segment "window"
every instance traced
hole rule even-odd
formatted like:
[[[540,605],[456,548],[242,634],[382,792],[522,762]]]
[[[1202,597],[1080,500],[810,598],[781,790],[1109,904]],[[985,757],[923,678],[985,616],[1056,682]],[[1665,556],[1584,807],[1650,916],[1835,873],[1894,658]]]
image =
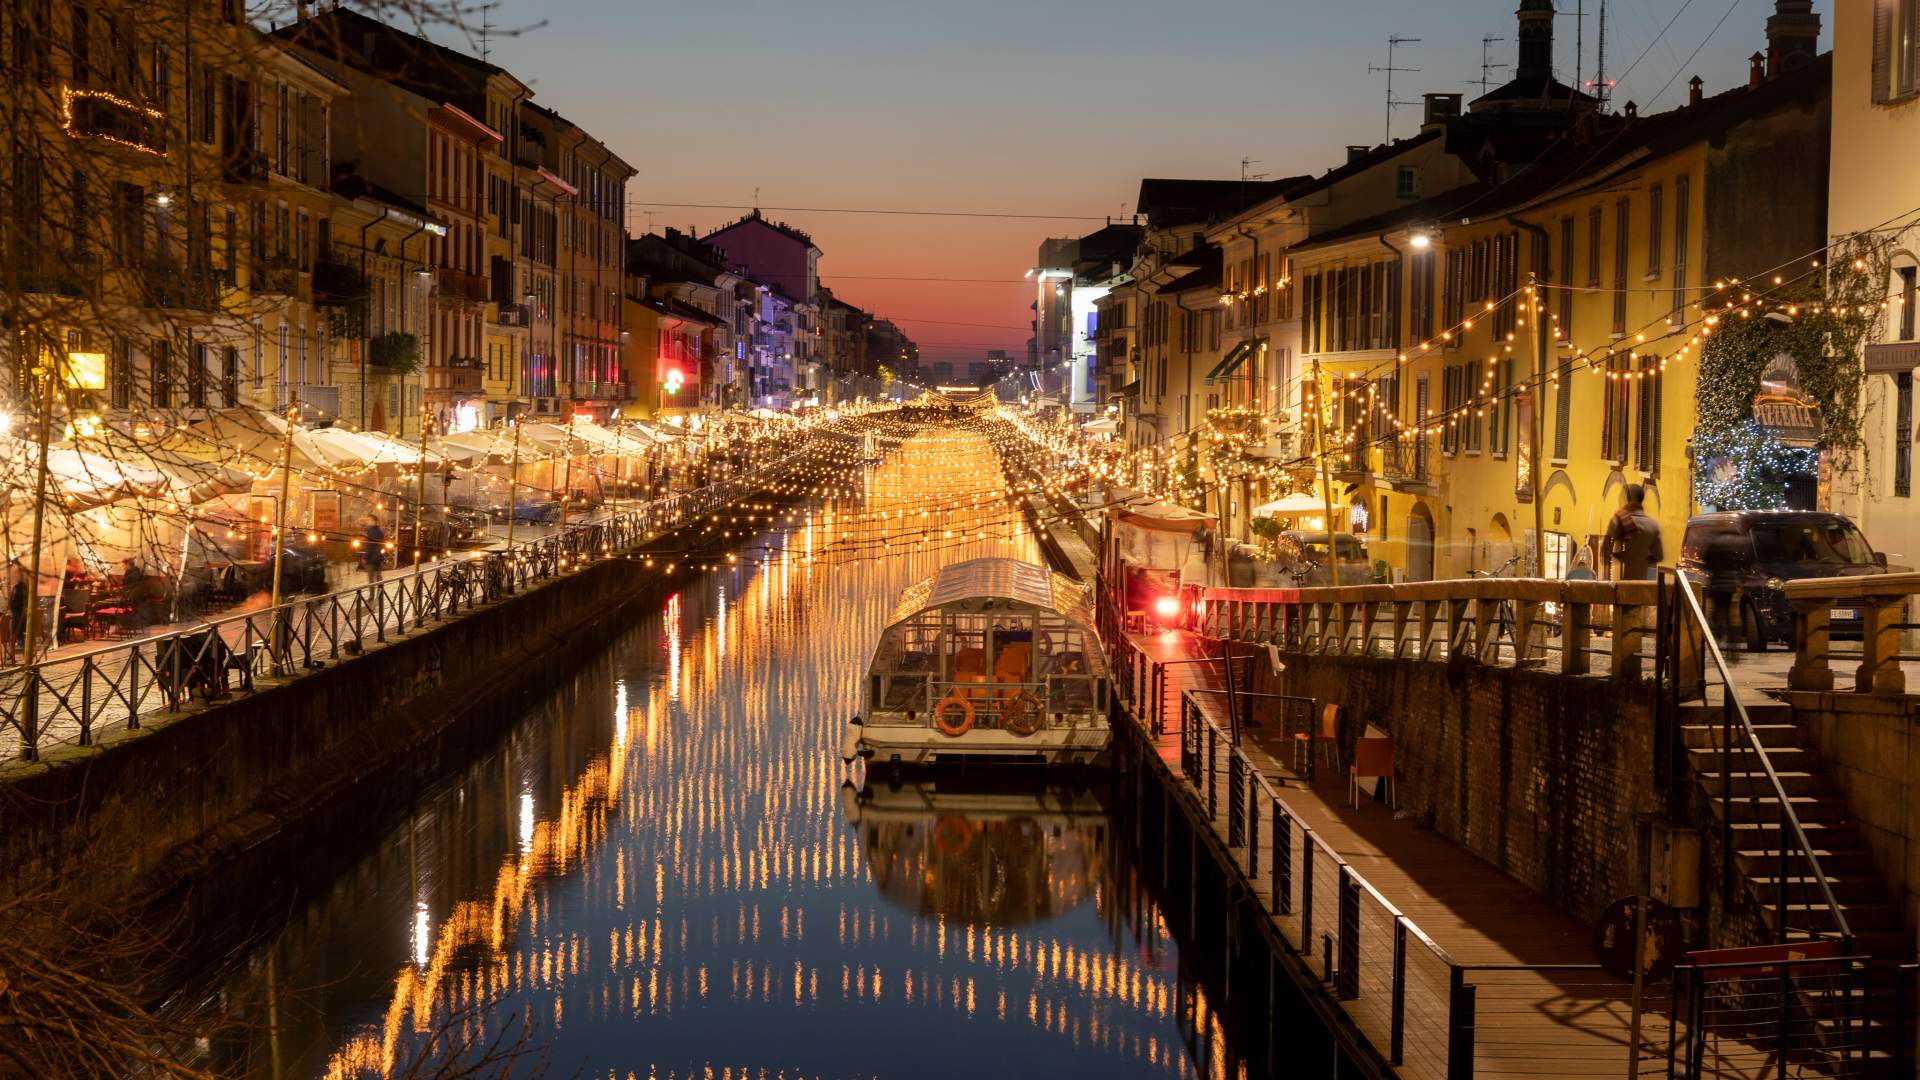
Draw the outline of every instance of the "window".
[[[1911,372],[1899,372],[1892,375],[1896,393],[1896,409],[1893,462],[1893,494],[1897,497],[1911,497],[1912,447],[1914,422],[1913,405],[1913,376]]]
[[[283,176],[290,175],[290,166],[292,135],[292,105],[290,87],[283,83],[277,86],[275,125],[275,172]]]
[[[1607,355],[1602,372],[1604,379],[1602,438],[1602,459],[1621,465],[1627,460],[1630,441],[1630,382],[1627,356],[1623,353]]]
[[[1690,238],[1690,177],[1683,175],[1675,179],[1673,274],[1671,282],[1671,305],[1670,324],[1677,326],[1685,322],[1686,284]]]
[[[1503,457],[1511,451],[1511,429],[1514,418],[1514,359],[1504,358],[1495,365],[1490,391],[1491,401],[1489,408],[1489,451]]]
[[[1402,166],[1397,169],[1396,182],[1396,194],[1399,198],[1408,199],[1415,197],[1417,192],[1416,173],[1415,168],[1408,166]]]
[[[1572,387],[1574,376],[1571,364],[1563,361],[1554,381],[1556,427],[1552,455],[1553,460],[1565,462],[1568,458],[1570,440]]]
[[[1648,256],[1647,279],[1656,279],[1660,276],[1663,241],[1662,233],[1663,219],[1664,187],[1659,184],[1654,184],[1649,191]]]
[[[1660,467],[1661,427],[1661,375],[1658,357],[1641,357],[1637,383],[1638,413],[1638,442],[1635,463],[1640,472],[1649,475],[1656,474]]]
[[[1915,0],[1874,0],[1871,96],[1873,101],[1884,103],[1909,96],[1919,90],[1920,63],[1915,59],[1920,47],[1920,3]]]
[[[1597,204],[1589,211],[1588,226],[1588,280],[1587,284],[1590,289],[1598,289],[1602,283],[1602,245],[1603,208]]]
[[[76,4],[71,10],[71,79],[75,86],[87,86],[90,75],[89,39],[90,35],[89,13],[83,5]]]
[[[110,402],[113,407],[123,409],[131,406],[134,392],[134,373],[132,369],[129,342],[121,338],[115,338],[109,344],[108,356],[111,365],[110,378]]]
[[[1457,346],[1461,340],[1457,331],[1464,318],[1467,284],[1467,252],[1459,249],[1450,249],[1447,254],[1447,276],[1444,284],[1442,320],[1444,324],[1443,331],[1451,335],[1450,344]]]
[[[186,403],[189,408],[205,408],[207,403],[206,391],[210,347],[203,344],[195,344],[190,347],[189,354],[190,359],[187,372]]]
[[[75,168],[72,178],[72,199],[73,203],[71,249],[76,262],[83,261],[88,255],[87,229],[91,220],[89,211],[87,174],[83,169]]]
[[[1615,267],[1614,280],[1612,332],[1617,338],[1626,334],[1627,312],[1628,250],[1630,239],[1630,199],[1622,198],[1616,202],[1616,219],[1614,263]]]
[[[1916,277],[1920,270],[1914,266],[1904,266],[1895,270],[1899,280],[1899,340],[1911,341],[1915,338],[1916,322],[1915,306],[1916,298]]]
[[[172,367],[169,340],[157,337],[151,341],[149,352],[149,380],[151,391],[151,405],[160,408],[167,408],[171,406]]]
[[[1414,422],[1416,426],[1424,425],[1429,409],[1429,379],[1427,374],[1421,373],[1416,380],[1414,410]],[[1416,440],[1414,450],[1414,478],[1425,478],[1428,474],[1428,439],[1422,435]]]
[[[222,371],[220,381],[220,389],[223,407],[231,407],[239,404],[239,349],[233,346],[226,346],[222,351]]]
[[[1570,341],[1572,336],[1575,222],[1573,217],[1567,216],[1560,220],[1560,264],[1557,282],[1558,288],[1558,324],[1555,335],[1555,340]]]

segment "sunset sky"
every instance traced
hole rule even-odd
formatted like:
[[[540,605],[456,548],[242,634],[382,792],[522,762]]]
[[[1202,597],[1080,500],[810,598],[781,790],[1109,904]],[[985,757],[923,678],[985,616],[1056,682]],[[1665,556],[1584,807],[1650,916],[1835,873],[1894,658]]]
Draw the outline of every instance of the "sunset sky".
[[[770,216],[808,230],[823,250],[822,277],[846,300],[899,321],[930,359],[975,359],[990,347],[1024,354],[1031,293],[1021,278],[1043,237],[1081,234],[1130,211],[1142,176],[1238,177],[1243,157],[1270,176],[1322,172],[1340,161],[1345,144],[1382,140],[1385,82],[1367,67],[1384,63],[1388,33],[1423,39],[1398,52],[1395,98],[1414,102],[1425,91],[1478,92],[1483,34],[1508,39],[1490,46],[1494,61],[1512,61],[1515,0],[1220,0],[1202,5],[1143,0],[848,0],[634,3],[629,0],[504,0],[491,15],[495,25],[545,24],[516,36],[492,35],[491,58],[535,86],[538,100],[595,132],[639,170],[628,189],[631,227],[713,228],[758,202]],[[1683,102],[1689,75],[1701,74],[1711,93],[1746,81],[1746,56],[1763,47],[1769,0],[1611,0],[1608,23],[1608,69],[1620,79],[1616,102],[1637,101],[1643,113]],[[1555,57],[1565,80],[1573,81],[1575,0],[1559,0]],[[826,209],[984,212],[1058,217],[1003,218],[819,212]],[[1594,0],[1586,0],[1586,76],[1594,69]],[[1415,107],[1395,112],[1394,134],[1411,135],[1419,120]],[[1818,4],[1830,34],[1830,3]],[[672,204],[728,204],[720,210]]]

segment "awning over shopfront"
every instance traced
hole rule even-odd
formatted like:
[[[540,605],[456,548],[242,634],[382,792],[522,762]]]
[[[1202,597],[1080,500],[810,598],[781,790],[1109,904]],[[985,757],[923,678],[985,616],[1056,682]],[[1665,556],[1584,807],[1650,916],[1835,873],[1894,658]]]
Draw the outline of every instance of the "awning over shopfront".
[[[1249,340],[1236,344],[1206,376],[1205,381],[1209,383],[1229,379],[1261,343]]]

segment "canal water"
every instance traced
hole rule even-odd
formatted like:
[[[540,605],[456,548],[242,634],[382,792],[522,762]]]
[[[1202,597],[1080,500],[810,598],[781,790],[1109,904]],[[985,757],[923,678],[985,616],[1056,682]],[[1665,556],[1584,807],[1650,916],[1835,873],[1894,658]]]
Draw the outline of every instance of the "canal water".
[[[241,1033],[210,1052],[220,1066],[260,1077],[386,1077],[474,1059],[493,1048],[531,1051],[517,1071],[606,1078],[1228,1076],[1232,1054],[1188,958],[1134,869],[1102,780],[1019,791],[866,783],[838,757],[845,719],[855,711],[868,649],[902,590],[945,562],[990,554],[1040,558],[1023,523],[1005,501],[998,462],[980,437],[948,431],[883,443],[884,460],[849,460],[815,478],[817,494],[721,552],[687,553],[657,604],[481,758],[421,796],[406,820],[286,905],[285,923],[230,962],[213,998],[248,1004]]]

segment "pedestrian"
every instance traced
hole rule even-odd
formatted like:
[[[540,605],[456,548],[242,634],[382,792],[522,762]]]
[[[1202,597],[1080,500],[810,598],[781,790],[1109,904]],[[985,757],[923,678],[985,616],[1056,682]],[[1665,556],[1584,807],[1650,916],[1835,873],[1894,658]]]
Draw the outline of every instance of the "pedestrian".
[[[1567,580],[1594,580],[1596,576],[1590,564],[1590,560],[1587,548],[1583,545],[1576,549],[1571,563],[1565,575]]]
[[[11,625],[13,647],[17,655],[25,649],[27,605],[29,600],[29,592],[27,584],[28,572],[17,558],[8,563],[8,609]]]
[[[1659,525],[1644,508],[1645,488],[1639,483],[1629,483],[1624,488],[1622,506],[1615,513],[1609,523],[1605,538],[1609,555],[1620,564],[1619,580],[1645,580],[1653,577],[1655,568],[1664,558],[1664,554]]]
[[[374,516],[368,515],[365,519],[365,526],[362,539],[363,547],[362,558],[369,584],[381,582],[384,562],[383,546],[385,537],[384,532]]]

